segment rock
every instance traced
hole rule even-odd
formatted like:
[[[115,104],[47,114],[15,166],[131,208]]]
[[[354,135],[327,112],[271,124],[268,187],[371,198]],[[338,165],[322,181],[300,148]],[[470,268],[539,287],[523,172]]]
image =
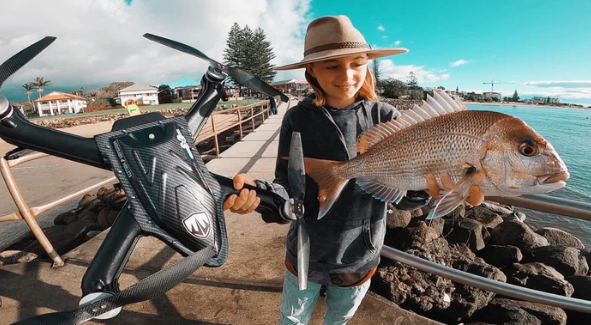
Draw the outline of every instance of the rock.
[[[428,227],[426,223],[421,221],[416,227],[396,228],[387,230],[384,242],[385,245],[399,249],[404,250],[415,247],[421,247],[439,237],[434,228]]]
[[[407,226],[410,222],[412,218],[412,215],[410,211],[398,210],[388,203],[387,218],[387,224],[388,228],[402,228]]]
[[[112,210],[108,207],[104,207],[98,214],[97,218],[97,222],[101,229],[102,230],[106,229],[110,227],[109,219],[109,215]]]
[[[0,266],[21,263],[25,263],[33,261],[39,258],[37,254],[29,252],[17,250],[7,250],[0,253]]]
[[[106,198],[116,190],[114,187],[110,186],[111,187],[103,186],[97,190],[97,195],[96,193],[97,198],[101,200],[104,204],[105,203],[107,202]]]
[[[503,222],[503,218],[496,212],[482,206],[477,206],[467,210],[465,217],[477,221],[485,227],[489,229],[492,229]]]
[[[575,289],[571,297],[591,301],[591,276],[570,276],[565,279],[572,284]],[[588,324],[591,316],[590,314],[568,310],[565,311],[568,317],[568,324]]]
[[[509,205],[505,205],[489,201],[485,201],[479,206],[486,209],[499,215],[505,215],[513,213],[514,211],[513,207]]]
[[[591,266],[591,250],[587,249],[582,249],[584,250],[580,250],[581,257],[582,256],[583,256],[587,263],[590,268]],[[589,272],[588,275],[591,275]]]
[[[518,247],[507,245],[508,246],[489,245],[485,247],[485,248],[478,252],[478,256],[484,259],[487,263],[495,266],[500,267],[511,264],[520,262],[522,260],[523,256],[520,249]]]
[[[454,256],[460,256],[472,260],[476,259],[476,256],[472,250],[465,244],[452,244],[454,245],[450,245],[451,251]]]
[[[125,203],[127,202],[127,197],[125,193],[122,189],[117,189],[119,190],[115,190],[110,193],[105,195],[104,200],[104,201],[107,205],[111,207],[111,209],[116,211],[120,211]]]
[[[509,304],[493,303],[496,299],[478,312],[471,320],[475,321],[488,322],[493,324],[522,325],[541,325],[543,324],[541,320],[519,307]]]
[[[455,283],[455,289],[452,294],[450,307],[441,311],[442,319],[445,323],[454,324],[464,321],[471,317],[474,313],[488,304],[494,296],[495,293],[457,283]],[[479,263],[468,258],[462,258],[462,255],[459,255],[457,260],[453,262],[453,268],[472,274],[474,274],[501,282],[506,282],[506,276],[497,268],[484,263]]]
[[[550,245],[559,246],[563,246],[572,247],[580,249],[584,249],[585,247],[581,240],[571,234],[556,228],[546,227],[540,229],[535,232],[540,235],[541,235],[547,239]]]
[[[94,194],[88,193],[86,194],[85,194],[79,202],[78,205],[77,209],[82,210],[88,207],[88,205],[97,199],[97,196]]]
[[[505,221],[509,221],[513,220],[514,221],[525,222],[525,221],[527,217],[523,212],[518,211],[514,211],[513,213],[505,215],[502,215],[502,217]]]
[[[107,220],[110,228],[111,225],[112,226],[119,214],[119,211],[117,211],[111,210],[107,216]]]
[[[96,222],[98,218],[98,213],[89,209],[87,209],[79,213],[78,218],[80,220],[91,220]]]
[[[508,312],[512,315],[517,308],[524,311],[528,315],[532,316],[539,320],[542,325],[566,325],[567,321],[567,315],[564,310],[557,307],[554,307],[541,304],[502,298],[496,298],[491,301],[489,305],[493,311],[496,310],[500,313]],[[515,320],[519,323],[509,323],[511,324],[525,324],[519,320]],[[491,321],[492,319],[485,317],[486,321]],[[483,309],[483,314],[488,312]],[[527,316],[528,321],[532,319]],[[495,322],[495,323],[499,324],[501,323]]]
[[[76,209],[72,209],[74,210],[67,211],[59,214],[55,217],[54,221],[54,225],[66,225],[72,222],[68,222],[72,217],[72,216],[76,217]]]
[[[463,219],[449,220],[445,220],[445,227],[444,231],[446,240],[451,244],[458,243],[466,244],[474,251],[479,251],[485,247],[485,243],[484,238],[488,232],[478,221],[470,219],[464,218]]]
[[[444,228],[445,223],[445,219],[444,218],[440,218],[428,220],[426,220],[426,216],[421,216],[419,217],[413,218],[410,222],[407,227],[417,227],[422,223],[424,223],[431,228],[434,229],[438,237],[442,235]]]
[[[491,238],[489,244],[494,245],[507,246],[505,245],[515,246],[523,250],[528,249],[545,246],[549,245],[547,240],[542,236],[537,234],[528,226],[522,222],[511,220],[505,220],[503,223],[499,224],[496,228],[491,231]]]
[[[564,276],[557,271],[552,267],[536,262],[523,264],[515,263],[502,269],[507,277],[507,282],[513,284],[518,285],[532,289],[561,295],[569,297],[573,294],[574,290],[573,286],[565,280]]]
[[[524,257],[521,263],[538,262],[552,267],[565,276],[576,275],[585,275],[583,274],[579,274],[580,254],[578,249],[570,247],[558,246],[546,246],[542,247],[538,247],[524,252]],[[584,274],[588,271],[588,267],[587,267]]]
[[[411,212],[411,214],[413,218],[418,217],[424,216],[422,215],[424,214],[421,208],[418,209],[416,209]]]

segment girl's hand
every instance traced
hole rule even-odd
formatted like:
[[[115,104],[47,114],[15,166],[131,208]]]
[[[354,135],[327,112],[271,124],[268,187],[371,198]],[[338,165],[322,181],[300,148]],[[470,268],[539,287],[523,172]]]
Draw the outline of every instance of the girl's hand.
[[[472,185],[469,190],[469,195],[465,201],[473,206],[477,206],[481,204],[484,200],[484,194],[481,189],[478,185]],[[426,191],[431,197],[437,200],[441,199],[442,197],[440,194],[440,188],[436,180],[435,175],[430,174],[426,177],[428,188]],[[449,173],[445,173],[439,175],[444,191],[448,191],[455,185],[450,177]]]
[[[223,204],[223,211],[230,209],[231,212],[242,214],[247,214],[252,212],[258,207],[260,203],[260,199],[257,195],[257,192],[255,190],[243,189],[245,183],[246,184],[256,187],[256,183],[248,176],[245,174],[237,174],[233,179],[234,185],[234,189],[240,190],[240,195],[232,194],[226,199]]]

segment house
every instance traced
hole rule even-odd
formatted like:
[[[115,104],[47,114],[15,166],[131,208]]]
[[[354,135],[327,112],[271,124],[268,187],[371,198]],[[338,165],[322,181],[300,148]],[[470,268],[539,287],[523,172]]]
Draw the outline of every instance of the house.
[[[485,99],[490,100],[499,100],[499,102],[502,98],[502,97],[501,93],[497,92],[483,92],[483,95]]]
[[[159,105],[158,96],[158,87],[149,86],[138,84],[134,84],[130,86],[122,89],[119,92],[120,101],[123,105],[127,105],[129,103],[134,103],[140,105]]]
[[[36,106],[40,117],[50,115],[73,114],[82,112],[87,105],[87,101],[86,98],[71,94],[58,91],[52,91],[50,93],[35,100]]]
[[[195,101],[197,98],[201,90],[201,86],[192,85],[190,86],[185,86],[175,87],[172,91],[172,98],[175,99],[182,101]]]
[[[270,85],[276,89],[286,94],[299,95],[304,95],[308,93],[311,89],[307,81],[305,80],[299,81],[295,79],[288,80],[284,80],[271,83]]]

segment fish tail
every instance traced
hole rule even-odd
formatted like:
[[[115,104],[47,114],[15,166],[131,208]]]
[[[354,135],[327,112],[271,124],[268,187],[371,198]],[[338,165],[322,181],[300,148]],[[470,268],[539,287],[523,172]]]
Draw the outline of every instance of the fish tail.
[[[349,179],[341,176],[337,167],[344,163],[344,162],[307,158],[304,158],[304,161],[306,172],[318,185],[319,189],[318,193],[319,207],[318,219],[320,219],[327,213],[341,193],[345,185],[348,183]]]

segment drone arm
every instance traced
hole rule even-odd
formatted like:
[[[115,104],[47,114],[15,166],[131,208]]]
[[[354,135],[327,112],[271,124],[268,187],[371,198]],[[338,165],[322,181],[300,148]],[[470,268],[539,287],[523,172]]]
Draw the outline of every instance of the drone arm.
[[[87,138],[48,128],[36,125],[28,121],[19,110],[15,109],[10,104],[7,108],[7,114],[2,118],[0,118],[0,137],[7,142],[21,148],[30,149],[104,169],[110,170],[111,167],[108,161],[104,160],[93,138]]]

